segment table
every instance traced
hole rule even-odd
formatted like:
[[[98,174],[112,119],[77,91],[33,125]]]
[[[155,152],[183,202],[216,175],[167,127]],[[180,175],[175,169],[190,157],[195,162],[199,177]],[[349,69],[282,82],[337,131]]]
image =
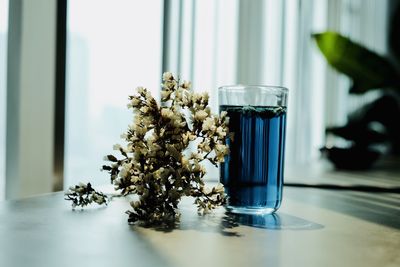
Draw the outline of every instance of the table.
[[[168,266],[319,266],[400,266],[400,195],[388,193],[368,193],[342,190],[338,191],[307,188],[284,187],[284,202],[276,216],[256,217],[236,217],[236,224],[231,217],[227,217],[222,207],[214,213],[204,217],[197,215],[191,199],[185,199],[181,205],[182,219],[180,227],[171,231],[127,225],[127,215],[123,213],[129,208],[128,200],[123,198],[114,199],[107,207],[95,207],[84,210],[71,210],[70,203],[64,201],[62,193],[55,193],[13,201],[0,202],[0,267],[40,266]]]

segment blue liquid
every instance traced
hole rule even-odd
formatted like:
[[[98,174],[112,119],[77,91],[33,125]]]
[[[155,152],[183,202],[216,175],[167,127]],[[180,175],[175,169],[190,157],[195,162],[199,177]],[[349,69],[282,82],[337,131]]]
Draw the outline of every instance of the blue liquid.
[[[277,210],[280,206],[282,198],[284,158],[286,118],[286,108],[282,107],[262,107],[240,106],[220,106],[220,111],[226,111],[230,117],[229,130],[234,133],[234,139],[228,138],[227,143],[231,151],[229,155],[225,157],[225,162],[221,164],[220,173],[220,178],[226,189],[229,198],[227,208],[233,212],[242,213],[271,213]]]

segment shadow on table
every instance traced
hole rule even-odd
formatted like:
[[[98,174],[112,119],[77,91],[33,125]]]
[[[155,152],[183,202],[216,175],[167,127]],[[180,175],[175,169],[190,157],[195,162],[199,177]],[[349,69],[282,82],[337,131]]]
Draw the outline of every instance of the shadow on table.
[[[321,229],[325,226],[298,217],[283,213],[267,214],[263,215],[235,214],[224,212],[225,213],[210,214],[203,216],[197,216],[183,217],[180,222],[171,226],[151,227],[141,226],[144,227],[153,229],[157,231],[168,232],[176,230],[194,230],[204,232],[217,232],[225,236],[241,236],[238,230],[238,226],[246,226],[271,230],[314,230]]]
[[[307,204],[332,210],[336,212],[344,214],[377,224],[386,226],[397,229],[400,229],[400,220],[398,219],[400,215],[400,194],[382,193],[361,192],[349,190],[325,190],[310,188],[304,188],[300,190],[296,190],[292,188],[286,188],[286,195],[292,199]]]
[[[321,225],[313,222],[294,216],[283,213],[276,213],[274,214],[259,215],[239,214],[228,214],[225,216],[229,217],[224,221],[231,221],[237,223],[238,225],[242,225],[273,230],[312,230],[321,229],[324,227]]]

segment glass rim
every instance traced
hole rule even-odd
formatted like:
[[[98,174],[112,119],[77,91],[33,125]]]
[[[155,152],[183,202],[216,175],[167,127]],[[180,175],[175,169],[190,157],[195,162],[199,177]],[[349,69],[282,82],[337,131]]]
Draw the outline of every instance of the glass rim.
[[[218,90],[219,91],[232,91],[249,90],[260,89],[266,91],[272,92],[285,93],[287,94],[289,91],[289,89],[285,87],[281,86],[269,85],[251,85],[240,84],[236,85],[224,85],[219,87]]]

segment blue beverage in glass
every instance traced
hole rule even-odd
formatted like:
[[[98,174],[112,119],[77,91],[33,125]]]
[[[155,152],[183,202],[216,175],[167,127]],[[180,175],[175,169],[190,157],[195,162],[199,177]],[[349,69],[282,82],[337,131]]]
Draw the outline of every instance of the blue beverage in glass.
[[[267,94],[262,96],[267,104],[277,104],[272,106],[266,105],[261,105],[259,97],[243,98],[239,102],[250,102],[254,105],[226,105],[222,99],[219,101],[224,103],[220,106],[220,111],[226,111],[229,118],[230,118],[229,127],[230,132],[233,133],[233,138],[229,137],[227,143],[230,149],[230,154],[225,157],[225,162],[220,165],[220,181],[224,184],[228,198],[228,203],[227,208],[230,212],[237,213],[273,213],[280,207],[282,199],[282,194],[284,167],[284,156],[286,121],[286,106],[281,104],[276,96],[279,92],[280,88],[272,88],[273,97],[271,97],[271,87]],[[243,93],[251,93],[251,90]],[[286,105],[286,94],[284,98]],[[287,94],[287,90],[283,92]]]

